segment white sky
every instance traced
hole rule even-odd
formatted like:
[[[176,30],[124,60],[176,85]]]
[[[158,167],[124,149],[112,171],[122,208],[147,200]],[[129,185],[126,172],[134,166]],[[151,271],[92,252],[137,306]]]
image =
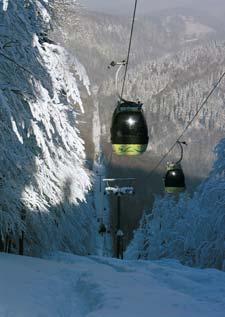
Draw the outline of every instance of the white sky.
[[[225,10],[225,0],[139,0],[138,5],[138,13],[150,13],[155,10],[177,7],[190,7],[195,9],[199,9],[206,10],[210,12],[220,12]],[[111,13],[124,13],[128,12],[129,13],[133,10],[134,0],[79,0],[80,3],[84,5],[89,9],[103,11]]]

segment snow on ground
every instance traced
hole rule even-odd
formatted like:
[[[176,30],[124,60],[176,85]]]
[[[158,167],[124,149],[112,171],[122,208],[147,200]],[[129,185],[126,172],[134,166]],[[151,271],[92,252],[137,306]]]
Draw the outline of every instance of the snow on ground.
[[[0,278],[1,282],[0,293],[0,316],[15,317],[60,317],[65,316],[86,317],[135,317],[140,316],[145,317],[202,317],[224,317],[225,307],[225,273],[211,269],[204,270],[185,267],[173,260],[159,261],[152,262],[148,261],[123,261],[115,259],[99,257],[81,257],[64,253],[56,253],[45,259],[22,257],[1,253],[0,258]]]

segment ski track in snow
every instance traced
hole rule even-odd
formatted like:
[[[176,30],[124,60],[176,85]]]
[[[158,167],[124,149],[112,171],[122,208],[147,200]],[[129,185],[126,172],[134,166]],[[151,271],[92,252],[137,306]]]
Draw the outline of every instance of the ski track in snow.
[[[5,254],[0,254],[0,277],[1,281],[0,296],[0,316],[15,317],[73,317],[99,317],[103,316],[112,317],[133,317],[142,316],[165,317],[224,317],[225,305],[225,273],[212,269],[203,270],[186,267],[173,260],[155,261],[123,261],[115,259],[92,256],[88,257],[81,257],[66,253],[59,252],[48,256],[44,259],[31,258]]]

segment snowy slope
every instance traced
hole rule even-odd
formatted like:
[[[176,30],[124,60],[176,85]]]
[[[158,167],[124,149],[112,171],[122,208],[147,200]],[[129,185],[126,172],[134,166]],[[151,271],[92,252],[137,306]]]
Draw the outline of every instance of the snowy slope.
[[[79,257],[64,253],[58,253],[45,260],[2,254],[0,256],[0,277],[1,281],[0,296],[0,316],[17,317],[71,317],[99,317],[103,316],[112,317],[147,317],[151,316],[156,317],[224,317],[225,305],[225,274],[215,270],[202,270],[185,267],[172,260],[151,262],[122,261],[97,257]]]
[[[93,250],[94,240],[92,222],[93,218],[91,204],[86,204],[90,182],[88,173],[85,169],[85,156],[84,141],[80,138],[77,126],[77,114],[83,114],[83,107],[78,86],[86,87],[89,94],[89,82],[84,68],[75,58],[71,58],[65,50],[48,38],[48,33],[51,28],[51,12],[48,6],[55,2],[45,0],[11,1],[0,1],[0,126],[1,130],[0,143],[0,176],[1,182],[0,199],[1,220],[0,224],[1,236],[4,243],[8,234],[16,245],[23,229],[25,231],[26,253],[35,254],[43,250],[56,249],[70,250],[84,255]],[[57,5],[64,1],[56,1]]]

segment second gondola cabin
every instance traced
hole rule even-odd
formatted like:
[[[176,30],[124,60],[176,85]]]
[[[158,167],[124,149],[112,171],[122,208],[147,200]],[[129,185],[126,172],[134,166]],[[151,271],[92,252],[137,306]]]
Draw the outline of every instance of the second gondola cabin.
[[[185,177],[180,163],[171,163],[167,165],[167,171],[164,179],[165,191],[170,194],[177,194],[185,191],[186,186],[185,183]]]
[[[148,134],[148,130],[147,125],[142,108],[142,104],[123,100],[123,102],[119,101],[113,115],[111,129],[111,140],[114,153],[121,156],[134,156],[139,155],[145,152],[147,148],[149,139]]]

